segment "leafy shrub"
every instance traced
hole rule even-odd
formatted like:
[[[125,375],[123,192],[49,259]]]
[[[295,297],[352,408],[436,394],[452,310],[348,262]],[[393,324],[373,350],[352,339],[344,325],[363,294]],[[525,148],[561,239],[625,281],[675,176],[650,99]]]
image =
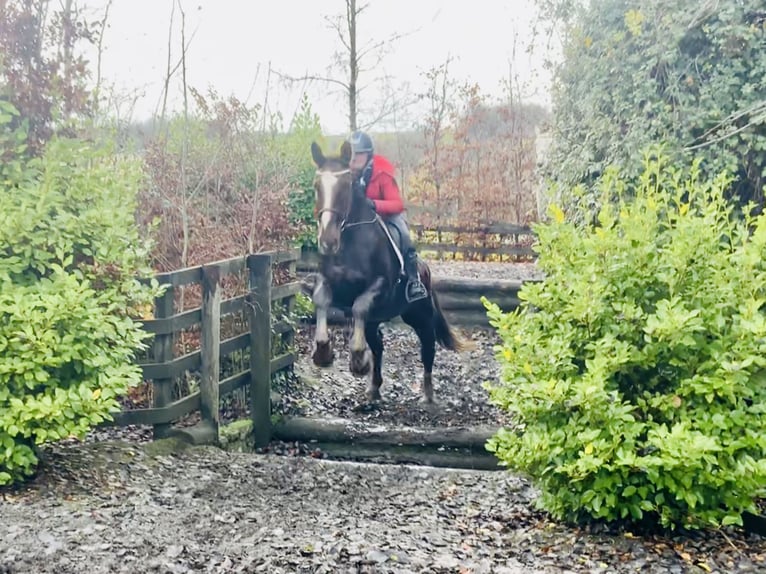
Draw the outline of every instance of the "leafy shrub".
[[[547,277],[543,282],[525,284],[520,292],[521,306],[507,315],[485,299],[490,319],[503,340],[497,356],[504,366],[503,382],[488,387],[492,401],[515,416],[515,426],[500,430],[487,445],[506,465],[529,474],[542,488],[541,505],[559,519],[656,520],[668,528],[741,523],[740,512],[754,509],[754,500],[766,486],[766,248],[766,217],[738,221],[724,197],[729,178],[699,181],[697,163],[685,174],[664,166],[661,159],[649,159],[634,190],[612,169],[599,182],[604,197],[634,195],[633,201],[603,202],[596,226],[579,226],[569,222],[559,208],[552,207],[552,222],[537,226],[539,262]]]
[[[315,201],[313,183],[315,170],[311,167],[302,169],[296,176],[288,196],[288,206],[291,224],[299,231],[296,238],[296,242],[300,247],[316,248],[316,232],[314,228],[314,213]]]
[[[555,67],[553,139],[546,163],[546,174],[560,184],[562,201],[573,185],[581,182],[593,190],[592,200],[598,196],[595,184],[608,165],[619,164],[624,177],[641,173],[641,150],[651,142],[667,141],[676,166],[690,165],[693,155],[705,158],[700,168],[710,177],[726,169],[738,177],[728,191],[743,205],[751,200],[763,205],[763,186],[766,181],[766,132],[763,78],[766,74],[766,16],[763,0],[722,0],[712,3],[649,0],[640,3],[621,0],[539,0],[541,13],[564,39],[561,61]]]
[[[134,354],[144,346],[145,334],[135,320],[158,293],[156,287],[142,284],[135,277],[151,271],[143,266],[149,249],[139,240],[134,221],[134,200],[140,181],[140,164],[131,159],[118,159],[108,151],[79,141],[52,139],[41,158],[28,161],[0,182],[0,485],[18,481],[33,473],[37,463],[36,447],[44,442],[73,436],[82,437],[90,427],[109,418],[118,408],[117,397],[142,380],[140,368],[133,363]]]

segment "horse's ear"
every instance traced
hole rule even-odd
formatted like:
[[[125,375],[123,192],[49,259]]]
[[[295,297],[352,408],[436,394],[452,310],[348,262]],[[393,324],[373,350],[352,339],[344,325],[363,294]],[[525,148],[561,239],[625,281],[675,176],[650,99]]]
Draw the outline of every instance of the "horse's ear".
[[[312,142],[311,147],[312,156],[313,160],[318,167],[322,167],[326,160],[322,151],[318,144],[316,142]]]
[[[351,160],[352,154],[352,149],[350,143],[345,140],[341,147],[341,158],[345,164],[349,164]]]

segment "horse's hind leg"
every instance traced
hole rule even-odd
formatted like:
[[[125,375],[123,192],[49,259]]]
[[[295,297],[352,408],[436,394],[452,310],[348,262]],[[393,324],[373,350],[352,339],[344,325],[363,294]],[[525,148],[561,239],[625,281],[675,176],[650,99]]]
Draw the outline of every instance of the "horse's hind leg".
[[[422,385],[423,401],[428,404],[434,404],[434,392],[432,378],[432,373],[436,349],[436,340],[432,314],[429,313],[426,305],[430,306],[430,300],[425,300],[417,301],[409,311],[402,315],[402,319],[415,330],[421,344],[421,359],[424,371]]]
[[[312,357],[314,364],[321,367],[328,367],[332,365],[334,358],[334,353],[331,344],[327,322],[327,317],[332,298],[330,289],[320,274],[315,285],[312,298],[315,305],[316,313],[316,322],[315,345]]]
[[[367,391],[367,399],[372,402],[381,400],[380,388],[382,384],[382,367],[383,343],[382,334],[378,323],[372,322],[368,322],[365,326],[365,337],[373,356],[373,365],[371,381]]]

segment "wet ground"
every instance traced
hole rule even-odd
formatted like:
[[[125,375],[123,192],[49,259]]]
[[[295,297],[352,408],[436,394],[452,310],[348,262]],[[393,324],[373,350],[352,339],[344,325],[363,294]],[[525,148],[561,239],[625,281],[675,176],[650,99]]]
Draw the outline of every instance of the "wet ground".
[[[149,444],[121,442],[64,443],[48,449],[39,477],[25,490],[6,492],[0,506],[0,572],[18,574],[245,572],[289,573],[421,573],[656,572],[763,572],[766,568],[766,540],[731,531],[678,537],[640,536],[627,531],[594,533],[553,523],[533,508],[535,492],[526,481],[504,472],[461,471],[408,466],[374,465],[227,452],[211,447],[195,447],[173,454],[164,442]]]
[[[0,574],[248,572],[285,573],[406,573],[671,572],[766,572],[766,539],[734,529],[672,535],[642,534],[623,529],[579,528],[555,523],[535,508],[536,492],[525,479],[506,472],[471,471],[415,466],[378,465],[295,456],[227,452],[213,447],[187,447],[165,441],[150,443],[150,428],[95,430],[83,444],[72,441],[46,447],[38,477],[25,489],[3,492],[0,501]],[[439,407],[427,409],[418,402],[421,371],[416,336],[405,327],[385,327],[383,402],[375,409],[359,409],[365,382],[349,375],[342,330],[336,331],[337,364],[329,371],[314,369],[305,351],[312,334],[306,330],[296,336],[301,357],[296,368],[305,384],[290,381],[281,388],[276,412],[321,416],[336,416],[394,426],[451,427],[502,424],[504,416],[487,402],[482,382],[498,376],[499,368],[494,358],[495,334],[486,330],[467,331],[479,348],[463,356],[439,349],[433,377]],[[460,274],[505,272],[503,268],[469,265]],[[300,455],[305,451],[275,446],[272,451]]]

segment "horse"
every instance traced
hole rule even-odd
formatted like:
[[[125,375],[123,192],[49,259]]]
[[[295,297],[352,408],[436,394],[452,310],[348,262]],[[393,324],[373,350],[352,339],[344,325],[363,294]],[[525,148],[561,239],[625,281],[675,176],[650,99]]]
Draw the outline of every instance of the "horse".
[[[423,372],[421,400],[427,404],[434,404],[432,373],[437,342],[444,348],[456,353],[475,348],[474,344],[458,335],[445,318],[432,285],[430,269],[423,259],[418,259],[418,273],[429,295],[410,303],[406,301],[402,256],[383,220],[367,202],[364,191],[355,188],[349,166],[352,152],[349,142],[342,143],[339,156],[326,157],[318,144],[312,141],[311,148],[312,158],[317,168],[314,181],[319,269],[305,287],[315,305],[316,325],[312,357],[314,364],[320,367],[331,367],[334,357],[327,322],[330,307],[342,309],[346,317],[352,316],[352,331],[350,341],[350,370],[355,377],[365,377],[373,370],[366,393],[367,401],[374,403],[381,400],[383,342],[380,325],[399,316],[419,337]]]

